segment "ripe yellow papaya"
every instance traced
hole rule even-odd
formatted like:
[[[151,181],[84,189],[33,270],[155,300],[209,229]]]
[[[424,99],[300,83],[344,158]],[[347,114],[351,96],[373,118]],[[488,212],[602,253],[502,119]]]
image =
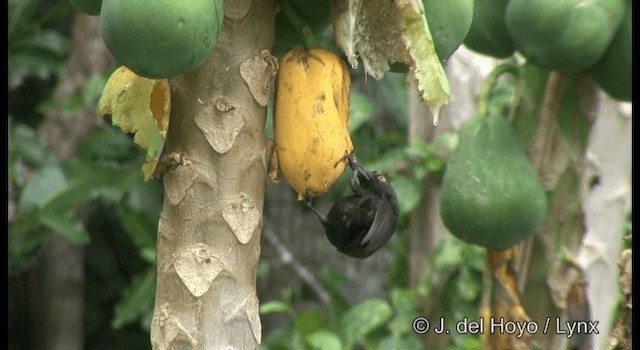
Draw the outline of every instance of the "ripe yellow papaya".
[[[276,83],[274,114],[274,138],[280,171],[285,179],[298,194],[298,200],[324,194],[342,174],[348,163],[346,156],[354,151],[348,128],[350,84],[350,76],[346,64],[333,52],[318,48],[307,50],[296,48],[286,53],[280,60]]]

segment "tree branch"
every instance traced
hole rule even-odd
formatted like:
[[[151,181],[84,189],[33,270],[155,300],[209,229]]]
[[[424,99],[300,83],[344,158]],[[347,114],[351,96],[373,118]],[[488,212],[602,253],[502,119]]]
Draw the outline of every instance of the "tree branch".
[[[309,270],[295,258],[291,251],[281,242],[273,230],[266,228],[263,231],[264,238],[277,250],[279,260],[285,265],[290,266],[296,275],[308,285],[322,303],[327,306],[330,305],[330,298],[329,294],[323,286],[318,281],[310,270]]]

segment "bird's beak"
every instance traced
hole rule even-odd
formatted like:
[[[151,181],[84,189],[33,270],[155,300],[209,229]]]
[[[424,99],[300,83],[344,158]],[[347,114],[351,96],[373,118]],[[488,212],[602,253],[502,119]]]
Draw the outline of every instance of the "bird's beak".
[[[358,162],[356,158],[355,153],[351,153],[347,158],[348,158],[349,165],[354,172],[354,178],[359,178],[359,174],[361,174],[369,181],[370,181],[374,180],[375,176],[365,168]]]

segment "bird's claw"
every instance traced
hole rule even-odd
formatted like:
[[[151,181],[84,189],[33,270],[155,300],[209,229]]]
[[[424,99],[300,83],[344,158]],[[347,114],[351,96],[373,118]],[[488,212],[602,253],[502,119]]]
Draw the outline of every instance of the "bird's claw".
[[[312,202],[313,194],[308,190],[307,189],[303,202],[302,200],[303,205],[304,205],[309,208],[312,208]]]
[[[349,183],[349,187],[351,188],[354,193],[360,193],[360,183],[357,175],[357,171],[354,171],[354,176],[350,179]]]
[[[347,154],[345,156],[346,160],[347,160],[349,165],[354,171],[361,166],[358,162],[356,158],[355,152],[351,152],[353,153]]]

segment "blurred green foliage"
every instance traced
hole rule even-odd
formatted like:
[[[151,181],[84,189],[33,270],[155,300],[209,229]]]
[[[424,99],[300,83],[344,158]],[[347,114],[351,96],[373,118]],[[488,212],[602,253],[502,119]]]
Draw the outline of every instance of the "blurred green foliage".
[[[155,290],[155,246],[157,223],[162,203],[162,190],[159,183],[144,183],[140,170],[144,157],[130,137],[110,126],[95,130],[78,149],[76,156],[66,161],[59,161],[38,136],[37,131],[47,112],[54,108],[69,118],[82,109],[93,111],[109,71],[92,77],[82,91],[63,101],[53,98],[53,91],[66,67],[74,12],[67,0],[52,1],[36,0],[9,0],[9,127],[8,162],[9,202],[15,204],[9,218],[8,231],[9,277],[9,349],[33,348],[36,323],[30,314],[39,301],[30,299],[35,296],[29,284],[43,272],[43,248],[55,234],[85,248],[85,347],[93,349],[132,348],[139,349],[150,348],[148,333]]]
[[[60,162],[40,139],[36,131],[48,110],[55,108],[68,117],[82,109],[93,110],[110,71],[92,77],[84,90],[64,101],[54,99],[52,93],[66,66],[74,13],[67,0],[9,0],[9,140],[8,157],[9,201],[16,204],[9,220],[9,349],[31,349],[33,320],[29,313],[35,302],[24,296],[29,295],[29,282],[41,269],[43,248],[51,237],[59,235],[85,248],[85,347],[89,349],[150,349],[149,336],[155,289],[155,248],[157,224],[162,204],[162,188],[159,182],[144,183],[140,169],[144,155],[131,138],[108,124],[90,134],[72,159]],[[263,315],[280,313],[288,316],[288,323],[263,337],[262,349],[421,349],[420,337],[410,327],[417,316],[429,316],[423,301],[429,298],[450,312],[452,319],[476,316],[482,266],[482,252],[450,237],[444,240],[432,257],[433,271],[421,281],[418,289],[409,288],[407,279],[408,263],[407,215],[422,201],[421,183],[429,177],[440,178],[445,163],[437,150],[455,147],[455,135],[447,134],[432,143],[407,143],[406,74],[389,73],[380,81],[366,81],[361,70],[353,73],[350,128],[360,161],[369,168],[389,174],[400,200],[401,214],[397,237],[392,243],[394,261],[385,285],[386,297],[367,299],[355,305],[350,304],[339,288],[348,281],[338,270],[326,268],[317,277],[331,296],[331,308],[298,310],[297,304],[314,294],[283,289],[281,300],[264,300],[260,308]],[[452,348],[463,348],[478,341],[473,337],[457,336],[451,340]],[[329,195],[338,197],[348,192],[346,175]],[[264,262],[259,265],[258,278],[269,279],[270,266]],[[330,33],[318,33],[319,42],[331,46]]]
[[[411,327],[417,317],[436,318],[430,312],[433,307],[445,311],[444,318],[449,329],[453,329],[457,320],[478,318],[478,305],[481,295],[481,279],[484,268],[484,252],[482,248],[465,244],[452,236],[447,236],[435,250],[429,262],[432,269],[428,275],[423,277],[415,289],[393,283],[404,279],[392,275],[396,273],[406,275],[407,271],[395,270],[389,277],[385,299],[369,298],[355,305],[349,305],[338,287],[346,281],[338,271],[324,271],[319,276],[321,283],[331,296],[331,305],[330,309],[312,308],[296,311],[300,296],[290,290],[284,290],[281,299],[263,302],[260,309],[262,315],[277,313],[286,314],[289,320],[286,324],[267,335],[260,349],[318,349],[322,350],[337,349],[422,349],[421,337]],[[451,334],[447,349],[467,349],[480,347],[479,338],[473,335]],[[395,250],[396,258],[407,259],[400,248]]]

